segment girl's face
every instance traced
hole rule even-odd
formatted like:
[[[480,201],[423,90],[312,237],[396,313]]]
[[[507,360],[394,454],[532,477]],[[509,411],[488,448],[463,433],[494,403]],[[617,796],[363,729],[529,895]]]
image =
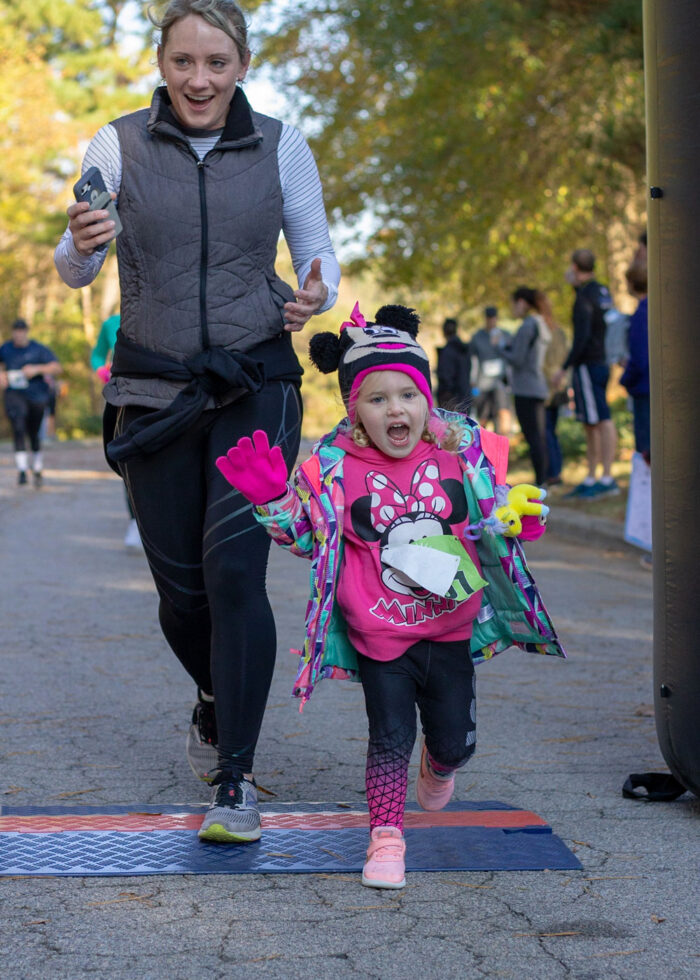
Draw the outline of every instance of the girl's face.
[[[215,27],[196,14],[188,14],[169,28],[166,45],[158,48],[158,65],[166,84],[175,114],[182,125],[189,128],[211,130],[223,128],[237,81],[244,79],[250,60],[250,53],[242,60],[233,39],[223,31]]]
[[[402,372],[389,370],[372,372],[362,381],[355,406],[356,418],[361,422],[373,446],[389,457],[403,458],[409,455],[420,441],[427,422],[429,412],[427,400],[410,377]]]

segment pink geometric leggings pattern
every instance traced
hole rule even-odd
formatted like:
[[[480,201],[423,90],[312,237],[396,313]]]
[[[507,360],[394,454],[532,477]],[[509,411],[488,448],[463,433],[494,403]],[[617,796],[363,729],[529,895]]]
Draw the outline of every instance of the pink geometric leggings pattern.
[[[463,766],[474,753],[476,742],[475,705],[475,677],[467,641],[448,643],[422,641],[410,647],[401,657],[391,661],[379,661],[357,654],[369,725],[369,735],[366,770],[366,789],[371,829],[377,826],[395,826],[402,830],[408,782],[408,768],[417,733],[416,711],[418,707],[429,756],[439,773],[449,773]]]

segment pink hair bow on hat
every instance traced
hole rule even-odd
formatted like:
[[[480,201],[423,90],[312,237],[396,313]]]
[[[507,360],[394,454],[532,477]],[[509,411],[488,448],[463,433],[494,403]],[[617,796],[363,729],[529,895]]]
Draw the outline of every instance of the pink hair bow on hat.
[[[347,328],[357,327],[362,328],[366,327],[366,321],[359,308],[359,301],[356,302],[350,316],[351,317],[350,321],[346,321],[341,324],[341,331]]]
[[[438,462],[433,459],[421,461],[412,478],[410,490],[406,495],[385,475],[378,471],[370,471],[366,477],[366,486],[371,498],[370,512],[372,525],[379,533],[383,533],[394,520],[405,515],[419,513],[437,515],[446,518],[451,512],[451,505],[440,485],[440,476]]]

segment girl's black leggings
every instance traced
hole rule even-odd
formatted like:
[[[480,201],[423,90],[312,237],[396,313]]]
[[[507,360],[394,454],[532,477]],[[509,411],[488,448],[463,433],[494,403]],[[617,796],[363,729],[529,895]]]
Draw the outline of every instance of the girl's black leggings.
[[[408,767],[416,736],[416,704],[419,710],[427,751],[440,770],[448,772],[464,765],[474,752],[476,743],[475,676],[468,640],[448,643],[421,641],[412,645],[402,656],[390,661],[377,661],[358,653],[358,664],[369,723],[369,737],[366,770],[366,789],[371,828],[390,825],[403,829],[403,816],[407,792]]]
[[[266,591],[266,571],[271,538],[255,521],[250,503],[224,479],[214,462],[244,435],[251,436],[255,429],[265,429],[271,445],[280,444],[289,470],[294,463],[299,449],[302,409],[298,386],[286,381],[272,382],[258,393],[226,407],[205,412],[186,432],[161,450],[120,465],[159,597],[159,619],[165,638],[199,688],[214,695],[218,735],[219,764],[242,774],[251,771],[275,662],[276,630]],[[115,435],[121,434],[133,420],[150,410],[133,406],[118,409]]]

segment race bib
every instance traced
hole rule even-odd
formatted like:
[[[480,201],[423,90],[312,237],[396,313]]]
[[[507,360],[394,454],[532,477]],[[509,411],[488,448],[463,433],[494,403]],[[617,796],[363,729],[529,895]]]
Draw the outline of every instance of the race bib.
[[[26,389],[30,383],[22,371],[23,370],[8,370],[7,373],[8,384],[9,388],[16,390]]]
[[[503,376],[504,372],[504,366],[502,358],[496,358],[483,361],[481,365],[481,372],[485,378],[498,378]]]

